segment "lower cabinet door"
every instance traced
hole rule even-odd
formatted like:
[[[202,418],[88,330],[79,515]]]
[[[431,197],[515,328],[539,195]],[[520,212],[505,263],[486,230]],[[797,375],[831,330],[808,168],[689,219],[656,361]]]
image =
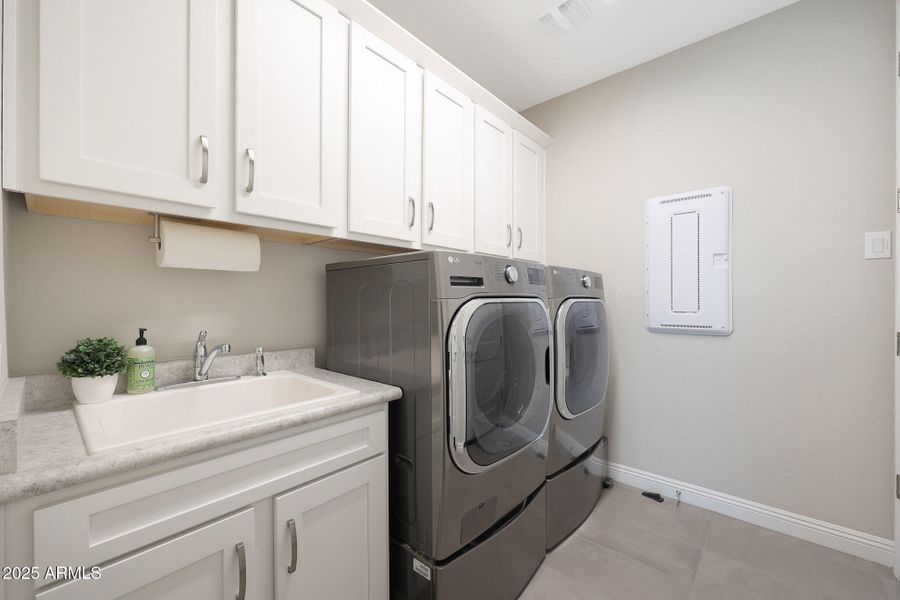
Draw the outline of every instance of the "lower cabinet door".
[[[388,595],[387,473],[385,459],[383,455],[278,496],[274,499],[276,598],[280,600],[309,599],[349,600],[386,600]]]
[[[248,565],[258,564],[251,555],[254,528],[253,508],[240,512],[213,522],[108,564],[100,569],[99,578],[74,580],[43,591],[36,595],[37,600],[203,600],[249,600],[254,598],[252,583],[260,574],[250,573]]]

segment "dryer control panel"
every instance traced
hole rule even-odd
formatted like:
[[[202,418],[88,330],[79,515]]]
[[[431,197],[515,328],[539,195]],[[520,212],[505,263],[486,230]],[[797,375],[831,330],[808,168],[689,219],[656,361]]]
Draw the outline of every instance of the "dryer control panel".
[[[549,266],[545,268],[549,276],[549,297],[558,299],[574,296],[586,296],[603,298],[603,285],[602,276],[598,273],[583,270],[554,266]]]

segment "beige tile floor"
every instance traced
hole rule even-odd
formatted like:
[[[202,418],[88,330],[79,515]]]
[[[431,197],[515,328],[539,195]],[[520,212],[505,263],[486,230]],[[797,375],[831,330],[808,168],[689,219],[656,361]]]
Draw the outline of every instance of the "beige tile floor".
[[[604,494],[593,513],[577,531],[549,555],[522,596],[522,600],[883,600],[900,600],[900,587],[886,567],[688,505],[677,506],[668,499],[661,504],[642,497],[637,489],[618,484]]]

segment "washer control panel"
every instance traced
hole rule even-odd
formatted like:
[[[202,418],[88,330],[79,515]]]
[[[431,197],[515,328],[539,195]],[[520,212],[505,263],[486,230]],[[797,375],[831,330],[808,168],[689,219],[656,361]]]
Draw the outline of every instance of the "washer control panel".
[[[547,278],[544,265],[523,261],[518,261],[509,257],[499,257],[443,251],[432,251],[432,257],[435,268],[435,277],[439,285],[437,292],[440,298],[462,298],[477,293],[490,294],[547,296]],[[425,257],[429,253],[424,252],[415,256]],[[586,271],[579,271],[578,276],[586,273]]]

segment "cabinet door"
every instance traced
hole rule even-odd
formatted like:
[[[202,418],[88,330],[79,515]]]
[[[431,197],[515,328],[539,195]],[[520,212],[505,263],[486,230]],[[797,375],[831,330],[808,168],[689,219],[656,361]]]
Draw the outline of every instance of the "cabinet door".
[[[514,256],[528,260],[543,261],[544,245],[544,149],[518,131],[514,131],[513,166],[513,208],[515,235]]]
[[[349,230],[353,232],[409,241],[419,241],[419,230],[416,226],[421,220],[420,196],[421,178],[422,70],[412,61],[358,25],[351,24],[350,103]]]
[[[37,600],[202,600],[248,600],[253,598],[253,578],[265,575],[249,572],[253,565],[258,564],[251,555],[253,532],[253,509],[249,509],[206,525],[102,567],[99,579],[74,580],[37,594]],[[242,579],[246,587],[241,594]]]
[[[347,200],[338,197],[339,179],[347,159],[342,153],[340,141],[346,136],[346,117],[341,114],[339,94],[346,92],[348,35],[349,21],[323,0],[238,0],[236,23],[236,210],[245,213],[330,227],[338,226],[338,204]]]
[[[45,180],[201,206],[215,205],[215,181],[224,166],[214,149],[220,141],[214,126],[217,107],[215,93],[217,0],[41,0],[39,18],[39,177]]]
[[[388,562],[386,463],[383,455],[276,497],[274,501],[276,599],[281,600],[324,598],[331,600],[387,600]]]
[[[475,252],[506,256],[512,256],[513,230],[512,160],[513,140],[513,131],[506,123],[480,107],[475,108],[474,150],[475,158]]]
[[[473,225],[473,196],[474,106],[470,99],[430,72],[426,71],[424,95],[423,156],[423,202],[422,241],[427,244],[466,251],[472,251]]]

